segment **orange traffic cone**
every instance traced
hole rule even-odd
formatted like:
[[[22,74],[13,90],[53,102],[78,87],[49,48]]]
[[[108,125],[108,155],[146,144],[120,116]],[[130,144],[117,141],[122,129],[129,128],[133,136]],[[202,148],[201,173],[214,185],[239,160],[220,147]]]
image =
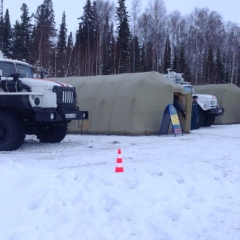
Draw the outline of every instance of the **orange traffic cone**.
[[[115,172],[124,172],[124,168],[123,167],[121,153],[121,149],[118,149],[118,156],[116,161],[116,165]]]

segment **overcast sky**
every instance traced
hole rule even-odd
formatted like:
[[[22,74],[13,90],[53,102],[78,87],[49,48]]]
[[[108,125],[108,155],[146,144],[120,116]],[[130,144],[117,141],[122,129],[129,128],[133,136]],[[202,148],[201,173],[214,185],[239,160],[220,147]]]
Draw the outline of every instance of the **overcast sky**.
[[[168,13],[178,10],[184,15],[191,13],[195,7],[203,8],[207,7],[211,10],[217,11],[221,15],[225,21],[231,21],[236,23],[240,25],[240,15],[239,11],[240,7],[240,0],[164,0],[165,5]],[[61,23],[62,15],[65,10],[66,16],[67,26],[69,30],[74,32],[78,29],[78,24],[77,18],[81,16],[83,11],[83,7],[87,0],[52,0],[55,13],[56,28],[59,28],[59,24]],[[29,9],[29,13],[36,13],[37,7],[43,3],[43,0],[4,0],[4,4],[3,9],[5,14],[6,9],[9,9],[10,17],[11,22],[13,23],[20,18],[21,12],[20,8],[23,3],[26,3]],[[145,8],[148,4],[150,0],[142,0],[142,8]],[[131,6],[131,0],[126,0],[126,4],[129,12]],[[117,0],[112,0],[116,3],[117,3]]]

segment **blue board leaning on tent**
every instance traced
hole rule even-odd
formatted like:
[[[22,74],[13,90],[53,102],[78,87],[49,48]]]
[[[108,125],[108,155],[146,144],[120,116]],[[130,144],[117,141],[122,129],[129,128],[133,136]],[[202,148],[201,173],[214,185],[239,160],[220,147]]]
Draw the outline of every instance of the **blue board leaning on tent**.
[[[163,116],[163,117],[159,133],[159,135],[164,134],[168,134],[169,129],[170,125],[171,123],[172,125],[172,132],[173,132],[175,136],[181,134],[179,135],[183,135],[180,123],[176,109],[172,104],[169,104],[165,109]]]

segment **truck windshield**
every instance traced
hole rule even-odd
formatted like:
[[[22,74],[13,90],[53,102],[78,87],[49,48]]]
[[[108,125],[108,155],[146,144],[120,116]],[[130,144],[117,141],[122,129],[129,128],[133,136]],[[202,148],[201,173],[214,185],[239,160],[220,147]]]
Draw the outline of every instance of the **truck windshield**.
[[[194,94],[195,93],[196,93],[193,87],[191,86],[184,86],[184,90],[187,92],[190,92]]]
[[[2,70],[2,77],[10,77],[11,74],[16,73],[15,67],[13,63],[4,62],[0,62],[0,70]]]
[[[23,65],[19,64],[16,64],[17,72],[21,74],[21,77],[28,78],[33,78],[33,75],[30,67],[28,66]]]
[[[18,73],[22,76],[19,77],[29,78],[32,78],[33,76],[31,69],[29,66],[17,63],[7,62],[0,62],[0,70],[2,70],[2,77],[10,77],[11,74]]]

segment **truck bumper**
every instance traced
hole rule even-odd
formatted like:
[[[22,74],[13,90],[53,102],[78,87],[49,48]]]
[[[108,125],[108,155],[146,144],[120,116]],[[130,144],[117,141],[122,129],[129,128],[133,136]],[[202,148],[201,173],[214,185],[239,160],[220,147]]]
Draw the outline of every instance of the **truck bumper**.
[[[54,110],[36,111],[35,114],[35,121],[40,122],[60,122],[65,121],[69,122],[73,120],[83,120],[88,119],[88,111],[81,111],[77,110],[73,111],[69,111],[62,113],[55,111],[55,108]]]
[[[213,115],[218,116],[223,114],[224,112],[224,108],[222,107],[223,108],[218,108],[212,109],[210,110],[210,114]]]

